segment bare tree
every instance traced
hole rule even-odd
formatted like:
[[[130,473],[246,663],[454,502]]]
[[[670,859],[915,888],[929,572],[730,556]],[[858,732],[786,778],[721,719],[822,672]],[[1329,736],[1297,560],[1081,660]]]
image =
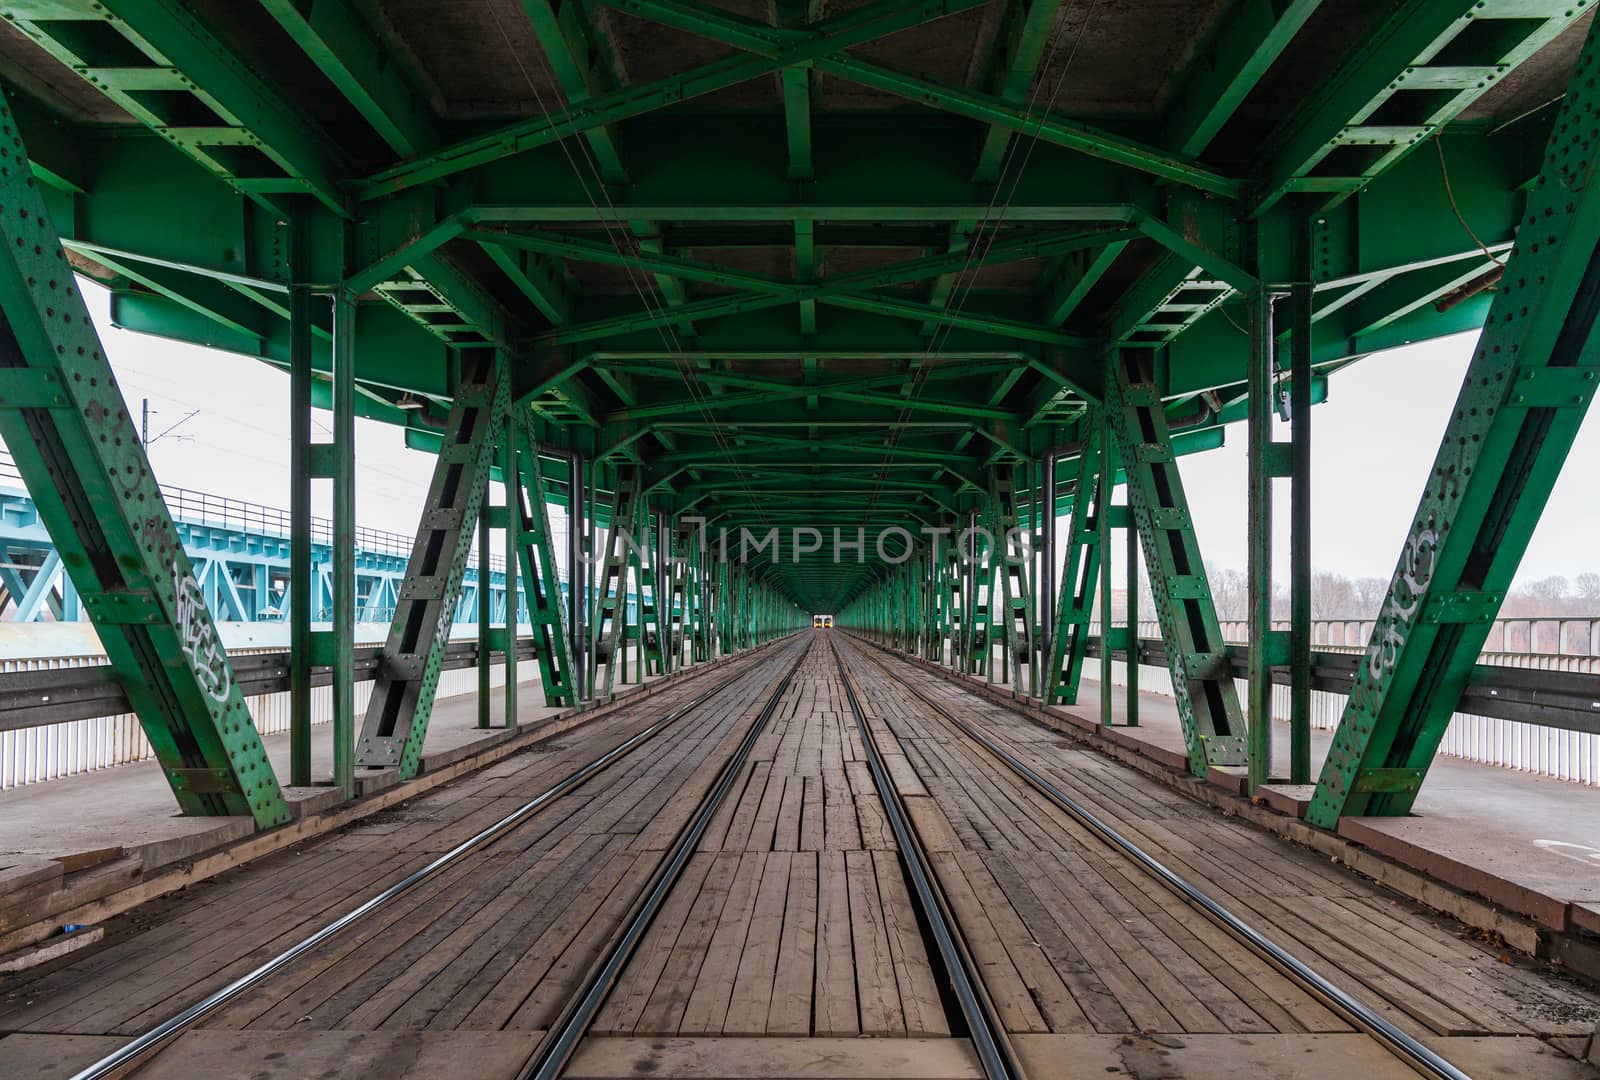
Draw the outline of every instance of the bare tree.
[[[1362,577],[1352,582],[1356,617],[1364,619],[1376,618],[1389,592],[1390,582],[1385,579],[1374,577]]]
[[[1217,615],[1221,621],[1238,621],[1248,618],[1248,577],[1242,572],[1234,569],[1222,568],[1213,565],[1206,567]]]
[[[1346,618],[1358,614],[1355,585],[1349,578],[1339,574],[1327,572],[1313,573],[1311,584],[1311,603],[1312,617],[1316,619]]]
[[[1600,601],[1600,573],[1587,572],[1579,575],[1576,580],[1577,589],[1579,598],[1585,601]]]
[[[1524,591],[1535,600],[1545,604],[1554,604],[1566,599],[1569,592],[1569,583],[1567,578],[1557,575],[1534,581],[1528,584]]]

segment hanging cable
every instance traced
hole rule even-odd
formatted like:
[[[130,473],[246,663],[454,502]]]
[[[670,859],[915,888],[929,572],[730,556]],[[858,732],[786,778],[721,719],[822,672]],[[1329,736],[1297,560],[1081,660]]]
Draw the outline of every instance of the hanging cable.
[[[1093,0],[1080,24],[1071,49],[1036,120],[1034,114],[1044,80],[1035,80],[1024,113],[1022,130],[1008,141],[992,196],[968,243],[967,257],[953,287],[954,294],[939,318],[906,395],[906,402],[888,436],[886,451],[866,513],[870,517],[892,464],[893,455],[915,403],[931,375],[932,361],[954,331],[954,317],[961,313],[984,266],[1039,141],[1037,135],[1054,107],[1100,0]],[[1067,24],[1064,14],[1047,45],[1048,58],[1041,71],[1048,71],[1060,47]],[[1016,173],[1011,176],[1011,167],[1020,144],[1028,143]],[[996,215],[996,206],[1009,178],[1010,190]],[[1034,129],[1030,135],[1026,130],[1031,123]]]

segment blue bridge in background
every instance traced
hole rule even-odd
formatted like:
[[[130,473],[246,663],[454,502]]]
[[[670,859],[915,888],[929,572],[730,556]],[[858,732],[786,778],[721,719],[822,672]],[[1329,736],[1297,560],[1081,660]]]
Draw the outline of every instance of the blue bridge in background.
[[[162,484],[161,489],[210,610],[218,621],[286,621],[289,612],[290,514],[285,510]],[[87,621],[82,605],[32,501],[7,454],[0,450],[0,621]],[[411,535],[356,528],[356,619],[364,623],[390,621],[413,543]],[[332,601],[332,522],[326,519],[312,518],[312,622],[329,621]],[[482,574],[474,559],[470,561],[456,613],[457,622],[476,622]],[[493,624],[505,621],[505,579],[503,558],[494,557],[487,576]],[[519,597],[519,614],[527,612]]]

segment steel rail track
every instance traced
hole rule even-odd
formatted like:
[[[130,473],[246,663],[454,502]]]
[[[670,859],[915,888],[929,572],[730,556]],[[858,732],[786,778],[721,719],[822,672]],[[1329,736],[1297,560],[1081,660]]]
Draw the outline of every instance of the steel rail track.
[[[865,659],[892,681],[905,689],[1103,841],[1122,852],[1234,938],[1337,1013],[1368,1034],[1415,1071],[1438,1080],[1472,1080],[1468,1074],[1376,1012],[1364,1002],[1334,985],[1321,974],[1165,865],[975,727],[874,658],[862,652]]]
[[[636,901],[622,929],[590,972],[582,987],[568,999],[568,1004],[517,1076],[522,1080],[555,1080],[569,1062],[616,981],[683,872],[711,820],[741,774],[754,747],[811,648],[809,641],[772,694],[686,825]]]
[[[933,935],[941,959],[987,1080],[1020,1080],[1026,1075],[983,983],[976,964],[960,932],[922,844],[911,825],[901,797],[890,778],[875,737],[867,723],[852,685],[852,676],[832,638],[829,643],[846,692],[846,696],[867,752],[869,767],[915,891],[916,897]]]
[[[70,1080],[103,1080],[127,1069],[215,1011],[376,910],[415,888],[467,855],[509,831],[546,806],[591,779],[675,723],[749,676],[749,668],[741,668],[703,693],[677,707],[615,747],[584,764],[512,812],[246,974],[143,1033],[111,1053],[74,1074]],[[786,687],[800,664],[798,659],[784,678]]]

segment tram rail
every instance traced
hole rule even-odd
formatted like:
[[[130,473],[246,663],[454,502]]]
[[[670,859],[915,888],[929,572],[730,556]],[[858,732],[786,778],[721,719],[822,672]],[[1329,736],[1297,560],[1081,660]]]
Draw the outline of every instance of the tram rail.
[[[1228,934],[1360,1030],[1373,1037],[1385,1049],[1421,1075],[1442,1080],[1470,1080],[1469,1074],[1374,1010],[1362,1000],[1344,990],[1195,885],[1179,875],[993,739],[864,650],[848,645],[845,649],[911,695],[919,703],[1113,849],[1121,853]],[[848,671],[841,658],[841,674]]]
[[[431,880],[462,859],[509,832],[557,800],[597,776],[685,718],[749,678],[755,665],[745,665],[605,752],[578,767],[506,815],[240,977],[147,1030],[115,1050],[73,1074],[72,1080],[96,1080],[121,1075],[220,1009],[386,905]],[[794,646],[794,659],[738,748],[691,819],[691,826],[708,818],[727,792],[729,776],[735,776],[810,648],[806,645]],[[694,839],[683,842],[690,830],[688,826],[662,863],[669,870],[668,889]],[[555,1027],[541,1045],[534,1063],[544,1059],[547,1046],[565,1047],[562,1064],[571,1051]],[[556,1075],[552,1072],[533,1072],[526,1075]]]

